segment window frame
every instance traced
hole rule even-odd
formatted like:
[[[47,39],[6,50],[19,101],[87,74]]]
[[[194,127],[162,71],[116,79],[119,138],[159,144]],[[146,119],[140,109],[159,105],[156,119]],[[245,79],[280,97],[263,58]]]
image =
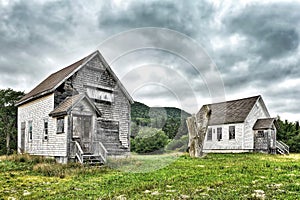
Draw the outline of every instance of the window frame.
[[[213,134],[212,128],[208,128],[207,137],[207,141],[212,141],[212,132]]]
[[[56,120],[56,133],[59,134],[64,133],[65,129],[64,131],[65,127],[65,123],[64,125],[65,121],[65,118],[63,117],[58,117]],[[62,124],[58,122],[61,120],[62,120]],[[61,130],[58,129],[61,128]]]
[[[265,134],[264,130],[258,130],[257,133],[256,137],[259,138],[265,138]]]
[[[218,127],[217,130],[217,140],[220,141],[222,140],[222,130],[223,132],[222,127]]]
[[[33,122],[34,121],[30,120],[28,122],[28,141],[31,142],[32,142],[33,138]]]
[[[229,126],[228,135],[229,133],[229,140],[235,140],[236,136],[235,138],[236,135],[235,132],[236,134],[235,127],[236,126]],[[234,133],[231,132],[232,130],[233,132]]]
[[[43,128],[43,141],[48,141],[49,139],[49,124],[48,119],[44,119],[43,124],[44,125]],[[47,127],[45,126],[47,123]]]

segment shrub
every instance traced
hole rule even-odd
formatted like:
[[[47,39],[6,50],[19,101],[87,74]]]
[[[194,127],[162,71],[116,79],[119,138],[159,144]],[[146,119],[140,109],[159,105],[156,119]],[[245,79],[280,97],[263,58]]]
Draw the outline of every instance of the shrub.
[[[167,144],[168,140],[168,138],[164,132],[160,129],[153,128],[147,127],[145,127],[141,129],[138,134],[135,138],[131,140],[131,150],[138,153],[149,153],[161,150],[163,150],[164,146]]]
[[[182,138],[172,140],[166,147],[166,150],[174,151],[175,150],[179,151],[184,152],[187,150],[188,146],[188,136],[186,135],[184,136],[180,137]]]

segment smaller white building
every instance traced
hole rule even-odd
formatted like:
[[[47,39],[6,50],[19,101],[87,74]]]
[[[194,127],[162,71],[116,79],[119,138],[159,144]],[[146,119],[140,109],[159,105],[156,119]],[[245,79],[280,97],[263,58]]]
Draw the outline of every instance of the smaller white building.
[[[203,152],[208,153],[226,153],[255,152],[276,153],[276,150],[281,153],[288,153],[288,147],[284,144],[276,140],[276,132],[275,119],[270,117],[270,115],[261,96],[260,95],[251,97],[212,104],[207,105],[211,110],[211,114],[206,135],[204,141],[203,148]],[[196,115],[197,119],[201,120],[204,105]]]

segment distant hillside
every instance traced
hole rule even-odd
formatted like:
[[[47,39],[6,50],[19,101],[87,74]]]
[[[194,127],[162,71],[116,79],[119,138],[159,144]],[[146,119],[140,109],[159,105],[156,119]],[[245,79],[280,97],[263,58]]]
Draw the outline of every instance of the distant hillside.
[[[142,127],[146,126],[156,128],[162,129],[167,135],[170,139],[179,138],[184,135],[187,135],[187,129],[185,121],[187,117],[192,115],[178,108],[172,107],[150,107],[144,104],[139,102],[135,102],[131,107],[131,122],[132,120],[131,136],[134,137],[140,129],[137,127]]]
[[[186,118],[192,115],[190,114],[185,111],[178,108],[172,107],[150,107],[140,102],[135,102],[135,103],[131,105],[131,117],[133,121],[138,118],[152,118],[159,117],[178,118]]]

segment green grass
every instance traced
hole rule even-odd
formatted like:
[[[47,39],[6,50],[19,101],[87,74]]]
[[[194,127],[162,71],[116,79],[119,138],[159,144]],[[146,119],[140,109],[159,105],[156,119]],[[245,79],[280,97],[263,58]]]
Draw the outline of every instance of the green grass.
[[[11,197],[18,199],[138,199],[249,199],[260,198],[255,190],[263,190],[265,199],[300,199],[300,154],[292,154],[288,156],[256,154],[210,154],[200,159],[193,159],[186,155],[169,154],[157,156],[139,156],[135,155],[130,158],[117,160],[111,159],[107,167],[87,167],[75,164],[63,165],[56,164],[48,160],[27,157],[26,159],[0,157],[0,199],[7,199]]]

